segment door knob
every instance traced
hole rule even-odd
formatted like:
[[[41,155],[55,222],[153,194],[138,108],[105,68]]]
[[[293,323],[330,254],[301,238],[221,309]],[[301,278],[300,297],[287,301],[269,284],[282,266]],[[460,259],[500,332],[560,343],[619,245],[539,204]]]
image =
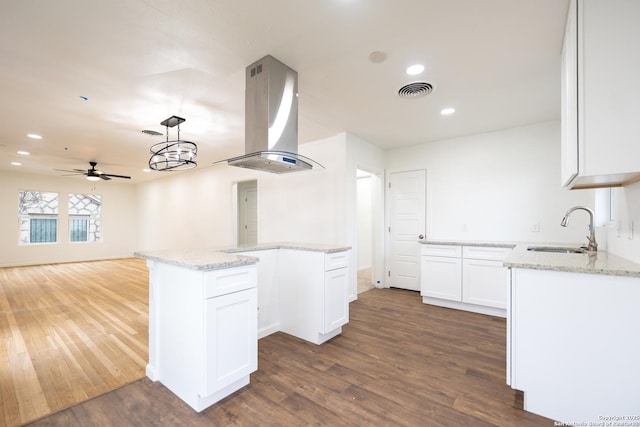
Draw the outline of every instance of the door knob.
[[[421,234],[418,236],[420,240],[423,240],[424,239],[424,235],[422,234]]]

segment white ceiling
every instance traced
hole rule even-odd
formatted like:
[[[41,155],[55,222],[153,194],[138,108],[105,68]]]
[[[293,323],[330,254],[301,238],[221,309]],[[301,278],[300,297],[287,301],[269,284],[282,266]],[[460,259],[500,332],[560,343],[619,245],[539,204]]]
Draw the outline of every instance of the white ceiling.
[[[61,175],[51,169],[85,169],[93,159],[105,173],[131,175],[134,182],[166,176],[163,172],[144,173],[151,144],[165,140],[141,133],[144,128],[165,133],[159,122],[174,114],[187,119],[181,126],[181,138],[198,143],[198,167],[207,167],[215,161],[244,153],[244,67],[269,53],[299,73],[299,143],[303,143],[348,131],[386,149],[556,119],[560,119],[560,54],[568,0],[183,0],[8,0],[1,3],[0,36],[0,170]],[[401,99],[396,93],[403,84],[419,80],[435,84],[435,91],[422,99]],[[420,76],[405,75],[406,66],[419,62],[427,67]],[[367,59],[372,51],[386,52],[387,60],[376,64]],[[440,116],[439,110],[451,106],[457,108],[454,116]],[[44,136],[39,142],[28,138],[28,132]],[[31,156],[20,156],[17,150],[27,150]],[[169,130],[170,140],[175,138],[175,128]],[[22,166],[11,166],[12,161],[22,162]]]

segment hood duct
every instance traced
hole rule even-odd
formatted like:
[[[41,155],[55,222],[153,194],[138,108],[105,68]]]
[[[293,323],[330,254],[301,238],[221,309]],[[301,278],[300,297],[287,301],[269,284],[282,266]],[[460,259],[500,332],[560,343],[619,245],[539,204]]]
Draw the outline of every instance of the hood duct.
[[[245,155],[226,160],[228,165],[275,173],[286,173],[314,169],[323,167],[315,161],[298,154],[298,97],[297,72],[269,55],[246,67],[245,112]]]

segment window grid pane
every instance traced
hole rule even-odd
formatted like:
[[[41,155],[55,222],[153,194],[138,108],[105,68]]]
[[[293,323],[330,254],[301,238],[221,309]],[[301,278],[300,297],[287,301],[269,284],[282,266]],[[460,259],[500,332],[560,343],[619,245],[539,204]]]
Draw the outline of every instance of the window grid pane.
[[[88,239],[88,220],[83,218],[84,219],[73,219],[73,217],[70,221],[70,242],[86,242]]]
[[[56,228],[57,219],[31,219],[30,224],[30,243],[49,243],[56,242]]]

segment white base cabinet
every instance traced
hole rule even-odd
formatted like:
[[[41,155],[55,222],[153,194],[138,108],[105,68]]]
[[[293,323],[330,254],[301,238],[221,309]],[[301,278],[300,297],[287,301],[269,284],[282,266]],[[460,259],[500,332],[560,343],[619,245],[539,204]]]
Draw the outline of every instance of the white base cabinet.
[[[348,252],[326,253],[320,252],[280,249],[278,260],[279,284],[280,330],[316,344],[321,344],[341,333],[343,324],[348,323],[349,317],[348,295],[349,273]]]
[[[147,367],[147,376],[154,381],[159,381],[198,412],[223,398],[249,383],[250,374],[257,369],[257,298],[255,265],[208,271],[194,270],[160,262],[148,261],[150,276],[149,333],[149,363]]]
[[[509,363],[507,381],[514,388],[524,392],[524,409],[558,421],[580,425],[638,425],[640,421],[640,365],[638,356],[640,352],[640,278],[513,268],[508,323],[507,359]]]
[[[421,274],[421,296],[454,301],[462,301],[462,285],[461,281],[462,263],[462,247],[458,246],[431,245],[424,245],[422,248],[421,265],[422,269]]]
[[[436,245],[422,244],[421,295],[424,303],[505,317],[506,313],[509,278],[509,270],[502,266],[502,261],[511,249],[502,247],[486,247],[447,245]]]

